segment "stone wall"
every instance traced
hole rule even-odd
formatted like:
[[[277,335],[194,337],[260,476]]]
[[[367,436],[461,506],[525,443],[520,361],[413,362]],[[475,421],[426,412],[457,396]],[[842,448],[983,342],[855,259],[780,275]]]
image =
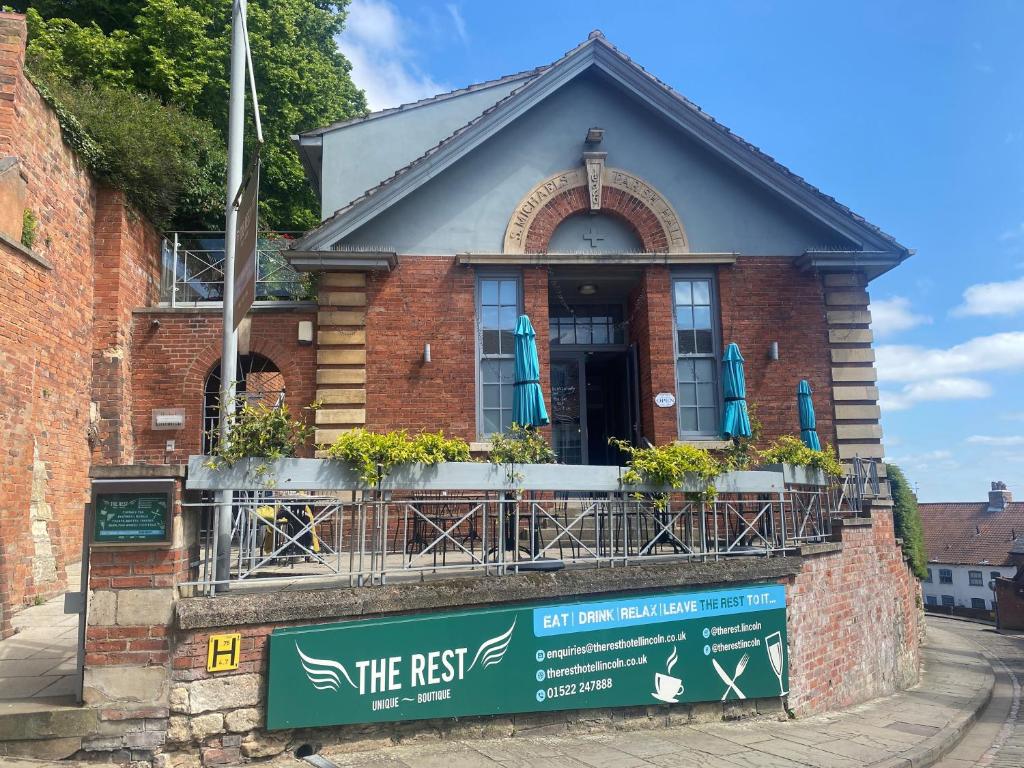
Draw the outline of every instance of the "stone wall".
[[[10,614],[33,601],[61,592],[65,586],[65,565],[80,560],[83,510],[88,497],[90,461],[126,461],[132,457],[131,439],[117,410],[130,394],[125,386],[128,363],[123,356],[126,329],[125,308],[151,294],[158,265],[155,230],[128,206],[120,194],[98,184],[64,140],[55,114],[28,79],[23,68],[26,31],[24,15],[0,12],[0,159],[8,168],[0,183],[17,185],[17,194],[2,196],[31,210],[38,220],[37,238],[30,249],[20,244],[22,210],[13,212],[18,227],[0,232],[0,278],[5,290],[0,312],[0,442],[4,451],[4,471],[0,475],[0,638],[11,632]]]
[[[219,309],[185,309],[153,308],[134,312],[131,342],[133,409],[132,413],[136,461],[155,464],[187,462],[188,456],[202,453],[204,389],[207,377],[221,359],[221,315]],[[252,310],[248,345],[249,351],[263,355],[277,365],[284,378],[287,405],[293,414],[300,414],[315,398],[316,346],[298,343],[298,324],[303,321],[313,322],[316,316],[314,308],[274,309],[261,308]],[[181,407],[185,413],[184,427],[179,430],[153,430],[152,410]],[[167,440],[175,440],[175,450],[166,452]]]
[[[171,620],[163,586],[182,576],[180,554],[164,554],[162,580],[153,569],[162,567],[149,555],[117,549],[93,580],[94,619],[90,621],[88,656],[98,672],[86,674],[89,696],[104,696],[107,723],[121,717],[134,728],[119,736],[105,734],[83,746],[99,751],[128,748],[131,741],[147,741],[135,758],[151,757],[163,766],[215,765],[276,754],[308,742],[340,744],[357,751],[412,738],[468,738],[474,735],[511,736],[521,733],[639,727],[754,716],[784,717],[787,708],[799,717],[827,711],[891,693],[916,682],[923,624],[917,583],[908,570],[893,534],[891,514],[883,504],[868,517],[838,523],[834,542],[807,546],[796,556],[634,566],[617,569],[571,569],[564,572],[353,588],[254,592],[178,600]],[[544,599],[570,598],[771,582],[787,585],[790,687],[787,699],[563,712],[269,732],[264,731],[268,636],[277,628],[349,619]],[[232,672],[210,673],[205,669],[209,636],[226,631],[242,634],[240,666]],[[145,702],[132,698],[118,674],[131,667],[148,676],[154,697]],[[135,597],[147,590],[152,602]]]

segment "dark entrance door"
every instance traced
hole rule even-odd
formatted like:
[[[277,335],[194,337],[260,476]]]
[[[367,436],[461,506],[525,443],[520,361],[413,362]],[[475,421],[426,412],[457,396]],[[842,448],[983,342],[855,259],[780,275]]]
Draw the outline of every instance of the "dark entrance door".
[[[631,396],[632,390],[629,384],[628,350],[566,352],[559,352],[551,357],[553,443],[560,462],[602,465],[616,465],[622,462],[621,450],[609,445],[610,437],[633,441]]]

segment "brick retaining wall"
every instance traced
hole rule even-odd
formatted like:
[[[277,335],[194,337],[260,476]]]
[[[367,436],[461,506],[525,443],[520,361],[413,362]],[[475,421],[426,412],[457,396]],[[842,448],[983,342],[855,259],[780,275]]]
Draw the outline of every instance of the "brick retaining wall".
[[[307,741],[342,744],[354,751],[413,737],[460,738],[483,733],[508,736],[540,727],[575,729],[633,727],[762,715],[784,718],[783,704],[800,717],[884,696],[917,680],[922,622],[918,585],[905,563],[893,534],[891,514],[883,506],[869,517],[838,525],[835,543],[808,546],[800,556],[638,566],[608,571],[584,569],[529,575],[352,589],[243,593],[217,598],[195,598],[176,603],[164,599],[167,584],[186,578],[184,552],[181,546],[159,556],[116,549],[102,554],[92,580],[94,606],[89,629],[86,686],[92,697],[100,689],[105,722],[121,720],[133,728],[118,736],[102,734],[82,745],[88,750],[135,749],[134,759],[152,757],[162,766],[214,765],[276,754]],[[785,702],[774,700],[578,711],[339,727],[269,733],[263,730],[268,640],[275,628],[370,616],[536,599],[767,582],[787,585],[791,693]],[[208,636],[223,632],[242,633],[240,668],[227,674],[206,672]],[[140,702],[137,688],[140,680],[152,687],[154,697]],[[139,601],[134,595],[148,592],[151,600]],[[144,611],[160,615],[146,623]]]
[[[16,222],[16,231],[0,232],[0,279],[5,291],[0,317],[0,442],[4,451],[4,466],[0,478],[0,639],[11,633],[11,614],[28,603],[60,593],[66,587],[65,566],[81,559],[83,509],[88,497],[90,463],[132,462],[133,446],[123,410],[130,402],[128,345],[131,307],[146,303],[156,289],[159,268],[156,230],[126,203],[121,193],[99,185],[62,137],[57,118],[24,73],[25,16],[0,11],[0,158],[15,157],[16,165],[3,176],[3,185],[23,191],[23,203],[38,219],[37,239],[30,250],[20,244],[22,211],[4,211],[4,227]]]

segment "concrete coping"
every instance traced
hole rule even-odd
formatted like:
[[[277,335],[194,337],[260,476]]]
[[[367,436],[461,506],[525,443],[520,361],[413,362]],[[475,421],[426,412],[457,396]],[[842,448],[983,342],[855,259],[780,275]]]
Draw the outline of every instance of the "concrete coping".
[[[185,478],[187,474],[187,465],[181,464],[131,464],[129,465],[94,465],[90,471],[90,477],[94,479],[127,479],[150,478]]]
[[[800,556],[780,557],[738,557],[717,561],[626,566],[618,568],[580,568],[548,573],[531,573],[503,576],[481,576],[356,588],[351,587],[276,590],[180,599],[176,604],[176,622],[180,629],[191,630],[252,624],[370,617],[411,612],[456,609],[566,597],[576,598],[609,596],[639,591],[665,591],[681,587],[728,585],[737,583],[774,582],[799,574],[803,560]]]

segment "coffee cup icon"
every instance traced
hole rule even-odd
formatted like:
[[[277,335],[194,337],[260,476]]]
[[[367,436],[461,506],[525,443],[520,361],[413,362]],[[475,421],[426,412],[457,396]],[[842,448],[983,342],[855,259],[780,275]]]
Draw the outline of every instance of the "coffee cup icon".
[[[683,692],[684,688],[683,681],[679,678],[667,674],[659,673],[655,673],[655,686],[656,690],[652,695],[657,699],[667,703],[677,703],[679,695]]]

